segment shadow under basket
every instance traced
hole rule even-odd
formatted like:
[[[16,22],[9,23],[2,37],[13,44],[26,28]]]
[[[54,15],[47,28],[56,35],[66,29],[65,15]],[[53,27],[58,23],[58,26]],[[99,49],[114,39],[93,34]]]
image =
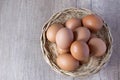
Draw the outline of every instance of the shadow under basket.
[[[105,22],[104,23],[103,27],[100,31],[96,33],[97,37],[98,37],[104,40],[106,44],[107,48],[106,53],[104,56],[97,58],[93,56],[91,56],[89,62],[85,64],[84,64],[81,66],[76,70],[71,72],[72,71],[65,71],[59,68],[56,63],[56,58],[58,54],[57,51],[56,44],[54,43],[49,42],[46,37],[46,32],[49,26],[54,23],[60,23],[65,24],[65,22],[69,19],[73,17],[81,19],[85,16],[91,14],[96,14],[91,11],[86,9],[68,8],[70,9],[66,9],[62,11],[58,12],[51,17],[45,24],[42,28],[42,31],[40,39],[42,52],[43,54],[43,56],[47,63],[51,66],[53,70],[57,72],[62,74],[67,75],[74,77],[86,77],[92,74],[94,74],[100,71],[108,62],[111,56],[112,50],[112,38],[109,28]]]

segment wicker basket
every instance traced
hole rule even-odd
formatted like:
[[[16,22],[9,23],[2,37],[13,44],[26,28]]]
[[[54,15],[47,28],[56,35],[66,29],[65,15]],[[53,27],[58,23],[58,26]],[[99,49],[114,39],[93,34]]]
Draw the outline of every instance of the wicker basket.
[[[59,68],[56,63],[56,57],[58,53],[57,54],[56,44],[54,43],[49,42],[46,37],[46,32],[49,26],[54,23],[60,23],[64,24],[69,18],[75,17],[80,19],[85,16],[91,14],[96,14],[94,13],[89,10],[85,9],[69,8],[70,9],[66,9],[55,14],[49,19],[43,27],[42,29],[42,33],[40,41],[41,43],[41,47],[44,58],[46,61],[52,68],[54,70],[57,72],[67,75],[75,77],[83,77],[88,76],[92,74],[94,74],[100,71],[103,66],[105,66],[106,62],[107,64],[109,60],[111,55],[112,49],[112,37],[108,26],[104,22],[104,25],[102,29],[98,32],[97,31],[96,35],[104,40],[107,46],[106,55],[103,56],[99,58],[97,58],[93,56],[90,57],[90,61],[86,64],[83,64],[80,68],[75,71],[69,72],[70,71],[65,71]]]

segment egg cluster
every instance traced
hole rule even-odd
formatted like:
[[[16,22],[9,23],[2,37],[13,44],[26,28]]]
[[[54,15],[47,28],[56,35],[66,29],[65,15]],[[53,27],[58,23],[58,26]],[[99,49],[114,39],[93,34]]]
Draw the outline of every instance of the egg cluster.
[[[56,43],[57,47],[58,54],[59,54],[56,59],[56,62],[59,67],[64,70],[69,71],[73,71],[80,67],[81,64],[85,64],[89,62],[90,55],[97,57],[100,57],[104,55],[106,51],[106,45],[104,41],[96,36],[96,32],[98,32],[103,26],[103,21],[99,16],[94,14],[90,14],[90,15],[85,16],[81,19],[75,18],[71,18],[66,21],[65,24],[57,23],[55,23],[49,26],[49,28],[47,30],[46,35],[47,39],[51,42]]]

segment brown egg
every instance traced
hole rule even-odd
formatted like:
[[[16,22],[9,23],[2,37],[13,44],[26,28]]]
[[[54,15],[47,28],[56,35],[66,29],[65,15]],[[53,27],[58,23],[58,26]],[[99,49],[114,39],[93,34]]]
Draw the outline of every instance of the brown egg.
[[[102,39],[98,38],[91,38],[88,43],[91,53],[95,55],[93,56],[99,57],[104,55],[106,51],[107,48],[105,43]]]
[[[57,50],[59,54],[62,54],[70,52],[69,48],[67,49],[62,49],[58,47],[57,46]]]
[[[96,32],[102,28],[103,24],[103,23],[102,19],[98,16],[94,14],[90,14],[92,15],[88,15],[84,17],[83,17],[82,21],[83,25],[84,26],[90,29],[91,31]]]
[[[88,29],[85,27],[79,27],[75,29],[73,33],[74,33],[74,36],[75,40],[79,40],[86,41],[87,42],[90,37],[90,33],[89,29]]]
[[[73,40],[73,33],[70,29],[66,28],[63,28],[59,30],[56,35],[56,43],[59,48],[64,49],[68,49],[70,46]]]
[[[73,57],[78,60],[82,62],[86,62],[86,60],[89,60],[89,48],[87,44],[86,43],[86,42],[78,40],[79,41],[74,41],[71,46],[70,50]]]
[[[58,31],[59,30],[64,27],[63,26],[63,25],[59,23],[55,23],[51,25],[48,29],[46,35],[48,40],[52,42],[55,42],[56,34]]]
[[[79,66],[79,61],[74,58],[73,58],[71,54],[62,54],[58,56],[57,59],[57,65],[62,69],[68,71],[72,71],[76,70]]]
[[[78,27],[82,25],[81,24],[80,19],[76,18],[70,18],[72,19],[68,19],[65,24],[65,26],[69,29],[73,30]]]

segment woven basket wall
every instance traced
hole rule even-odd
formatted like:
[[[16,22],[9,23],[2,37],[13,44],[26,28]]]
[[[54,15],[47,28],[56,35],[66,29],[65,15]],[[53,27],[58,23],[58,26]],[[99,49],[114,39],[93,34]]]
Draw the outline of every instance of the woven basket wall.
[[[96,35],[104,40],[107,46],[106,54],[103,56],[99,58],[94,57],[92,56],[91,55],[90,60],[87,64],[83,64],[80,68],[75,71],[70,72],[66,71],[63,70],[58,67],[56,63],[56,58],[58,54],[57,51],[56,44],[54,43],[49,42],[46,37],[46,32],[49,26],[54,23],[60,23],[65,24],[65,22],[69,19],[73,17],[79,18],[80,19],[87,15],[92,14],[96,14],[91,11],[86,9],[68,8],[70,9],[66,9],[55,14],[46,22],[42,29],[42,33],[40,34],[42,34],[40,39],[42,52],[43,54],[43,56],[46,61],[52,68],[54,70],[57,72],[67,75],[75,77],[83,77],[88,76],[92,74],[94,74],[101,70],[108,62],[110,58],[112,50],[112,38],[109,28],[105,22],[104,21],[104,25],[103,27],[100,31],[96,33]]]

